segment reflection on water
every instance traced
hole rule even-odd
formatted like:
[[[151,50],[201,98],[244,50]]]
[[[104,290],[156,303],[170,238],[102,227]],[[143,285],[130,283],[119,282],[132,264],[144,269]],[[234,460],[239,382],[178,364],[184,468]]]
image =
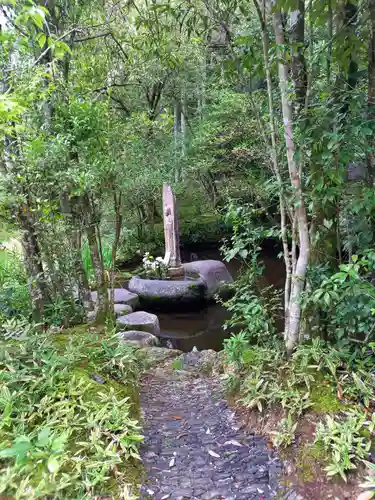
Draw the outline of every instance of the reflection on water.
[[[172,344],[173,348],[179,349],[186,352],[191,350],[196,346],[199,350],[208,349],[221,350],[224,339],[230,336],[230,332],[222,329],[225,322],[230,316],[227,310],[219,304],[213,303],[208,305],[203,309],[199,311],[161,313],[157,313],[160,321],[162,343],[169,339],[168,345]],[[263,286],[274,285],[282,288],[284,279],[284,263],[275,256],[264,253],[261,257],[264,267],[264,275],[261,280]],[[194,249],[194,252],[199,260],[213,259],[221,261],[220,250],[212,250],[202,251]],[[239,261],[232,261],[226,264],[233,278],[239,277],[242,271]],[[190,252],[182,252],[184,261],[190,261]]]

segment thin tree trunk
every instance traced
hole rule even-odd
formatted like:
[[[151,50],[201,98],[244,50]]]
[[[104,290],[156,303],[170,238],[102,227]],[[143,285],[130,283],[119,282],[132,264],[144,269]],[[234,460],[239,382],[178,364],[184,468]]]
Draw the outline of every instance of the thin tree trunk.
[[[289,250],[287,232],[287,216],[283,183],[277,155],[277,140],[274,109],[272,92],[273,92],[271,71],[269,57],[269,42],[265,16],[266,16],[266,8],[264,0],[262,6],[262,10],[257,0],[253,0],[256,8],[261,26],[262,36],[263,57],[265,66],[266,74],[269,112],[270,117],[269,121],[271,136],[271,154],[272,166],[279,188],[279,205],[281,220],[281,235],[286,273],[284,292],[284,306],[285,324],[288,323],[292,268]]]
[[[369,44],[368,59],[368,118],[375,124],[375,0],[368,0],[368,6],[370,22]],[[375,167],[375,140],[372,135],[370,139],[371,142],[370,146],[371,150],[368,154],[367,158],[368,174],[369,184],[373,186]]]
[[[116,190],[114,193],[114,200],[115,222],[115,235],[114,240],[112,246],[111,267],[110,286],[111,290],[110,299],[110,310],[113,311],[114,305],[114,287],[116,265],[117,251],[120,239],[121,234],[122,222],[123,218],[122,213],[122,195],[121,191],[117,196]]]
[[[305,25],[305,5],[304,0],[295,0],[296,4],[296,8],[290,13],[290,26],[289,31],[290,43],[292,44],[291,55],[292,53],[291,70],[293,84],[296,96],[295,104],[296,110],[296,115],[298,116],[304,107],[307,86],[306,69],[306,65],[304,55],[304,43],[305,39],[304,35]]]
[[[304,288],[306,275],[309,259],[310,244],[309,239],[307,215],[303,197],[301,180],[298,166],[295,159],[295,155],[296,151],[293,136],[293,114],[292,105],[289,100],[288,81],[288,67],[284,60],[283,48],[285,43],[281,12],[276,9],[273,14],[274,28],[277,46],[278,46],[278,64],[279,84],[281,95],[282,112],[284,125],[284,135],[287,154],[287,159],[291,186],[293,190],[295,198],[295,208],[299,237],[299,255],[297,260],[295,272],[293,273],[289,309],[289,314],[287,326],[286,345],[287,355],[290,356],[299,339],[299,335],[301,314],[301,299]]]
[[[95,278],[96,278],[97,290],[96,319],[97,323],[103,323],[107,317],[109,309],[108,290],[103,261],[100,242],[99,241],[98,234],[99,230],[97,222],[95,221],[92,213],[93,209],[88,197],[87,195],[85,202],[86,202],[87,220],[86,232]]]
[[[93,310],[94,308],[89,287],[88,279],[82,263],[82,256],[81,247],[82,235],[80,230],[77,229],[73,231],[72,240],[74,256],[74,267],[77,281],[78,285],[78,296],[79,300],[82,304],[85,312],[87,313]]]
[[[181,111],[181,153],[182,157],[184,157],[186,153],[187,128],[187,106],[186,95],[185,91],[183,91],[183,95]]]
[[[21,227],[23,231],[23,244],[26,268],[28,273],[29,288],[32,304],[32,312],[34,321],[38,323],[42,320],[44,314],[45,306],[48,300],[48,296],[46,284],[44,278],[44,273],[35,224],[33,220],[33,217],[29,210],[29,207],[25,207],[25,210],[20,214],[19,219]]]
[[[177,184],[180,180],[180,174],[179,155],[181,140],[181,136],[182,114],[182,106],[180,100],[176,100],[174,106],[174,137],[176,157],[177,159],[175,173],[175,181]]]
[[[330,84],[331,80],[331,74],[332,56],[333,34],[333,17],[332,0],[328,0],[328,36],[329,40],[328,47],[327,68],[327,83]],[[311,44],[311,39],[310,42]]]

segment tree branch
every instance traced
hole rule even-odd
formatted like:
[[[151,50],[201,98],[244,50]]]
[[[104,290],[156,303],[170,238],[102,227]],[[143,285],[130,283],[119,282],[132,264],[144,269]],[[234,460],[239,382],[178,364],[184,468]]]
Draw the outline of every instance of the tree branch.
[[[111,35],[111,32],[106,32],[108,33],[103,33],[86,37],[84,38],[74,40],[75,43],[79,43],[99,38],[103,38],[108,36]]]
[[[73,32],[76,31],[76,28],[73,28],[58,38],[52,41],[54,42],[44,50],[36,60],[34,63],[34,66],[36,66],[44,57],[53,47],[55,43],[63,39]]]

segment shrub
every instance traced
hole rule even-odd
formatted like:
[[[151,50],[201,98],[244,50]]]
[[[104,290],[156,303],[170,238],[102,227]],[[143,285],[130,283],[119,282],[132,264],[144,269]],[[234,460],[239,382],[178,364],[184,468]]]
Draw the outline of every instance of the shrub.
[[[360,459],[364,459],[368,457],[371,443],[363,434],[366,421],[366,415],[361,413],[353,412],[347,412],[344,418],[338,417],[334,418],[328,415],[326,417],[326,423],[320,422],[317,427],[316,434],[316,442],[322,443],[330,457],[328,466],[326,467],[327,475],[332,476],[338,474],[346,481],[346,471],[356,468],[355,461]]]
[[[273,438],[273,444],[278,448],[286,448],[292,445],[295,439],[295,432],[297,427],[297,423],[293,423],[293,420],[291,414],[288,414],[288,417],[281,420],[278,427],[277,431],[272,432]]]
[[[29,318],[31,314],[31,304],[26,271],[20,254],[16,252],[10,252],[6,250],[0,250],[1,254],[0,265],[0,315],[3,319],[18,316]]]

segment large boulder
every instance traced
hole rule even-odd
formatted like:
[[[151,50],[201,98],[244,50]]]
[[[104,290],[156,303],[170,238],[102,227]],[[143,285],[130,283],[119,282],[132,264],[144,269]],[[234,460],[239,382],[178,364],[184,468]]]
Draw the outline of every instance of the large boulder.
[[[132,330],[148,332],[154,335],[158,336],[160,333],[160,328],[159,321],[157,316],[153,314],[141,311],[137,311],[124,316],[120,316],[117,320],[117,327],[126,330]]]
[[[232,283],[233,279],[228,270],[223,262],[214,260],[202,260],[183,264],[186,276],[195,276],[199,275],[200,279],[206,286],[206,299],[212,299],[216,293],[220,294],[228,289],[228,284]]]
[[[140,348],[151,346],[157,346],[159,343],[157,337],[152,334],[147,332],[134,330],[123,332],[119,332],[118,337],[124,342],[135,347]]]
[[[133,277],[129,283],[129,290],[139,296],[142,305],[146,307],[163,308],[172,308],[178,306],[184,306],[190,304],[197,304],[205,300],[205,293],[206,285],[200,280],[189,279],[183,280],[158,280],[144,279],[137,277]]]
[[[133,310],[136,309],[139,304],[139,299],[137,295],[125,289],[121,288],[114,288],[114,304],[125,304],[130,306]],[[97,291],[92,291],[91,295],[92,300],[95,304],[97,300]],[[111,291],[109,288],[108,292],[108,296],[110,297]]]

